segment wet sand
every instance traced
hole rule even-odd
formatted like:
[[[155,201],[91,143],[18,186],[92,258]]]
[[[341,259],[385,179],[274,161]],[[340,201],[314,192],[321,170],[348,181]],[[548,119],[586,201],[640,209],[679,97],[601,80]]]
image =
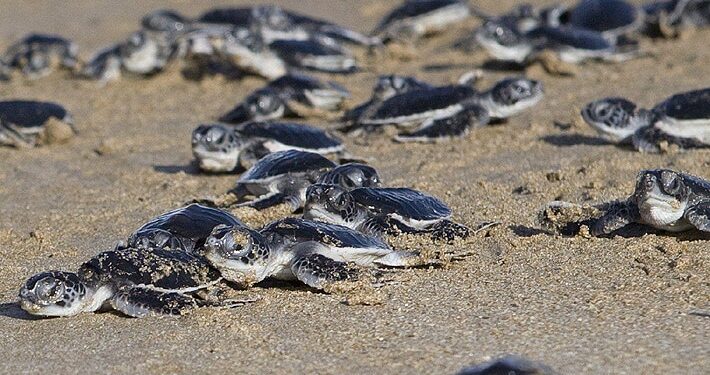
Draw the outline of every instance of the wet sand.
[[[0,148],[0,302],[0,373],[61,373],[383,373],[450,374],[467,365],[510,352],[544,362],[562,373],[710,373],[710,251],[710,238],[694,235],[650,234],[639,237],[606,239],[552,236],[538,229],[535,212],[552,199],[592,204],[629,195],[639,169],[667,167],[710,178],[710,150],[654,155],[643,154],[602,142],[591,129],[577,120],[578,107],[590,100],[607,95],[626,96],[647,107],[676,92],[710,85],[710,29],[677,40],[642,42],[652,56],[620,64],[587,64],[576,78],[553,77],[534,67],[527,74],[544,82],[547,96],[534,110],[500,125],[475,130],[468,138],[440,144],[396,144],[385,138],[344,138],[351,153],[365,156],[389,185],[415,187],[441,197],[452,206],[457,220],[472,226],[491,220],[503,223],[445,250],[470,253],[465,259],[436,268],[404,270],[393,275],[396,282],[377,291],[380,305],[347,305],[348,295],[316,293],[297,284],[269,283],[237,294],[261,299],[257,303],[229,310],[200,309],[186,317],[131,319],[112,313],[86,314],[71,318],[33,320],[14,304],[18,288],[29,275],[48,269],[75,270],[81,262],[112,246],[146,220],[196,197],[220,195],[234,183],[235,175],[200,175],[190,161],[189,134],[199,123],[212,121],[264,81],[251,76],[236,82],[214,77],[201,82],[186,81],[176,69],[147,80],[124,79],[100,89],[92,82],[70,80],[60,73],[34,82],[18,79],[0,86],[0,99],[25,98],[62,102],[75,116],[79,135],[68,144],[31,149]],[[6,1],[0,3],[0,48],[31,31],[59,33],[78,42],[82,58],[137,29],[143,13],[167,6],[193,17],[214,4],[197,2],[82,2]],[[382,58],[368,62],[369,70],[349,76],[330,76],[353,91],[353,104],[366,99],[377,75],[387,73],[414,74],[433,83],[447,83],[489,59],[483,51],[464,53],[446,47],[478,23],[473,22],[417,45],[420,56],[408,61]],[[279,1],[283,6],[333,20],[363,31],[370,30],[391,5],[374,1]],[[480,1],[478,6],[495,13],[509,8],[513,1]],[[485,87],[501,77],[520,72],[491,71],[481,84]],[[257,215],[249,219],[254,225],[265,220]]]

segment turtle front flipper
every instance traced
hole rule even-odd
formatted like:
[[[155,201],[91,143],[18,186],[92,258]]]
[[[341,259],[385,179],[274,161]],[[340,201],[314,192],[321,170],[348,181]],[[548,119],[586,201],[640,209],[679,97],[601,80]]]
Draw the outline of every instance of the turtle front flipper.
[[[710,232],[710,201],[703,201],[687,209],[685,213],[685,218],[699,230],[707,232]]]
[[[473,105],[451,116],[437,119],[431,119],[424,121],[418,129],[410,133],[400,133],[394,139],[399,142],[434,142],[454,138],[459,138],[468,134],[470,130],[478,127],[485,126],[489,121],[489,113],[482,107],[477,105]]]
[[[131,286],[132,287],[124,287],[115,294],[111,302],[113,308],[131,317],[144,317],[150,315],[163,315],[176,316],[183,315],[187,310],[198,307],[198,303],[193,297],[179,293],[171,292],[163,292],[148,288]]]
[[[345,262],[337,261],[321,253],[329,250],[326,246],[317,242],[309,241],[297,245],[292,248],[295,254],[291,265],[291,269],[296,278],[311,287],[318,289],[325,289],[334,282],[353,281],[358,281],[360,270],[356,267]]]
[[[287,201],[287,197],[286,194],[272,192],[259,197],[253,200],[246,202],[240,203],[235,206],[240,207],[251,207],[258,210],[262,210],[278,205]]]
[[[600,236],[607,235],[628,225],[640,221],[640,214],[636,205],[636,204],[626,201],[617,201],[611,203],[604,209],[605,213],[599,218],[592,222],[591,228],[591,234],[594,236]]]
[[[635,132],[632,138],[633,144],[636,149],[641,152],[652,153],[659,153],[668,151],[669,147],[676,146],[682,150],[694,148],[701,148],[710,146],[701,141],[694,138],[687,137],[679,137],[668,134],[655,126],[648,126],[641,128]]]
[[[468,237],[470,233],[470,229],[462,224],[459,224],[449,220],[443,220],[433,225],[431,229],[431,235],[433,240],[442,240],[448,242],[453,242],[456,238],[460,238],[464,239]]]

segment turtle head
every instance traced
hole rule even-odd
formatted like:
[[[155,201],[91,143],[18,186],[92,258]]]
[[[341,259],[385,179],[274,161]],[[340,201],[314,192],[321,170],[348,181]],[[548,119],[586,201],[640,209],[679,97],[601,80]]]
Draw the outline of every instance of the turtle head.
[[[634,193],[632,198],[636,203],[640,214],[644,222],[656,226],[667,226],[672,225],[682,218],[688,203],[690,189],[685,183],[683,176],[678,173],[671,170],[663,169],[657,170],[645,170],[640,172],[638,176]]]
[[[318,181],[319,184],[336,185],[347,189],[351,189],[361,187],[375,187],[380,186],[381,182],[380,178],[376,170],[372,167],[358,163],[349,163],[337,167],[322,176]]]
[[[304,219],[316,220],[348,226],[355,221],[357,214],[357,207],[353,198],[346,188],[337,185],[317,184],[313,184],[306,190],[306,201],[304,209]]]
[[[487,109],[492,117],[501,118],[505,118],[516,115],[522,111],[531,107],[538,103],[544,96],[543,84],[538,81],[522,78],[507,78],[497,83],[490,91],[490,101]]]
[[[186,26],[190,21],[176,11],[165,9],[160,9],[152,12],[144,16],[142,20],[142,27],[148,30],[163,32],[179,32],[184,31]]]
[[[263,6],[256,6],[252,8],[252,20],[260,26],[264,26],[274,30],[288,30],[293,26],[290,18],[286,12],[281,7],[273,5],[265,5]]]
[[[50,316],[68,316],[75,315],[82,311],[81,305],[83,300],[86,295],[86,287],[77,274],[73,273],[57,271],[47,271],[35,275],[29,278],[19,290],[20,305],[22,309],[33,315]]]
[[[222,273],[225,278],[244,286],[248,286],[261,280],[256,276],[258,264],[267,261],[271,252],[266,242],[260,233],[243,226],[237,226],[217,225],[204,244],[205,255],[209,262]]]
[[[489,20],[482,25],[476,32],[475,36],[477,41],[484,47],[491,56],[498,60],[509,61],[520,63],[524,62],[532,52],[533,48],[532,44],[522,35],[512,23],[494,20]]]
[[[237,166],[239,162],[239,155],[242,150],[242,145],[234,131],[220,124],[215,124],[211,125],[201,125],[192,132],[192,148],[193,154],[197,160],[201,169],[212,172],[228,172],[234,170]]]
[[[645,111],[639,111],[634,103],[625,99],[616,97],[606,98],[591,102],[584,107],[581,112],[582,118],[591,126],[601,134],[607,138],[615,142],[625,142],[630,140],[632,135],[640,128],[647,125],[646,117],[644,115]]]
[[[257,92],[248,96],[245,100],[232,110],[223,116],[218,120],[224,122],[237,124],[249,121],[265,121],[280,118],[284,115],[286,107],[284,103],[276,92],[272,90],[260,90]]]

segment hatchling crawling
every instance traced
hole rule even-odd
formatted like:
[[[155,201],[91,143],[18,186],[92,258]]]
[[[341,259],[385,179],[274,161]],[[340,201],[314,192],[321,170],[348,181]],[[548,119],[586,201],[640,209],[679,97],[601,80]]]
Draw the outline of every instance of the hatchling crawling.
[[[320,154],[336,154],[344,152],[344,146],[340,140],[321,129],[302,124],[288,123],[250,122],[232,126],[223,124],[201,125],[192,132],[192,151],[201,169],[210,172],[231,172],[240,165],[247,168],[253,165],[256,161],[273,152],[288,150],[299,150],[312,152]]]
[[[384,17],[372,33],[377,35],[385,42],[392,40],[405,40],[409,41],[444,30],[452,25],[467,19],[471,15],[469,6],[463,0],[407,0]]]
[[[630,224],[642,224],[656,229],[673,232],[678,232],[694,229],[710,233],[710,181],[691,175],[666,169],[640,171],[638,175],[634,192],[627,200],[615,201],[596,206],[596,211],[600,211],[597,218],[582,218],[582,222],[590,227],[592,235],[598,236],[609,235]],[[574,208],[574,205],[557,202],[550,204],[552,209],[567,208]]]
[[[293,73],[281,77],[271,82],[264,87],[246,97],[244,101],[227,113],[220,117],[219,121],[236,124],[251,121],[260,121],[273,120],[285,117],[302,117],[317,116],[328,117],[328,114],[338,110],[345,99],[349,97],[348,91],[343,87],[332,82],[322,82],[315,78],[300,74]]]
[[[135,231],[128,239],[128,247],[140,249],[161,248],[173,249],[199,255],[204,241],[211,233],[214,227],[221,225],[244,225],[231,214],[225,211],[196,204],[190,205],[166,212],[150,220]]]
[[[31,79],[39,78],[47,75],[57,68],[61,68],[72,71],[77,67],[78,63],[77,57],[78,51],[78,47],[72,42],[62,37],[56,35],[40,34],[30,34],[9,47],[0,58],[0,65],[5,66],[5,75],[0,67],[0,79],[8,79],[11,69],[16,69],[21,71],[23,75]]]
[[[632,143],[638,151],[655,153],[663,151],[665,147],[673,145],[677,146],[681,149],[704,147],[710,147],[710,88],[706,88],[673,95],[649,110],[638,108],[636,104],[626,99],[615,97],[601,99],[587,104],[581,112],[583,119],[596,130],[611,141],[621,144]]]
[[[0,101],[0,145],[19,147],[32,147],[39,144],[58,143],[64,142],[71,138],[76,133],[72,116],[64,107],[56,103],[20,100],[13,100],[9,101]]]
[[[433,196],[409,188],[390,188],[362,187],[349,190],[337,185],[314,184],[307,188],[304,218],[342,225],[371,235],[380,236],[384,234],[411,233],[428,233],[435,239],[453,240],[457,238],[466,238],[469,234],[469,230],[466,226],[450,221],[451,210],[444,202]]]
[[[54,271],[43,272],[29,278],[20,289],[19,295],[21,308],[33,315],[48,316],[70,316],[85,312],[91,312],[110,307],[132,317],[143,317],[147,315],[180,315],[192,308],[207,305],[215,305],[220,303],[200,299],[199,294],[220,282],[221,278],[219,272],[203,259],[182,251],[171,249],[145,249],[123,248],[100,253],[80,267],[77,273]]]
[[[299,280],[314,288],[323,289],[333,282],[358,280],[363,271],[360,267],[372,267],[377,265],[398,266],[406,266],[420,263],[419,258],[413,253],[395,251],[378,238],[372,237],[342,226],[317,222],[294,218],[288,218],[271,223],[262,230],[259,237],[238,227],[217,227],[205,244],[207,258],[226,278],[246,288],[269,277],[285,280]]]
[[[472,128],[484,126],[494,119],[505,119],[515,115],[537,104],[544,96],[542,84],[536,81],[523,78],[508,78],[498,82],[489,90],[481,92],[468,83],[451,85],[417,88],[405,91],[378,102],[363,110],[347,129],[351,131],[359,128],[374,129],[386,125],[394,125],[407,131],[400,133],[395,139],[402,142],[410,141],[429,142],[465,136]]]

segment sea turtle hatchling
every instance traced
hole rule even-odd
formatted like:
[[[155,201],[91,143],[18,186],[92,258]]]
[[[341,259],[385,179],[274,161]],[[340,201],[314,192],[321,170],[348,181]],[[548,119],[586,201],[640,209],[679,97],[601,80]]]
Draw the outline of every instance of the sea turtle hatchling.
[[[6,67],[6,79],[11,69],[18,69],[27,77],[31,79],[39,78],[47,75],[57,68],[61,68],[72,71],[77,67],[78,63],[77,57],[78,51],[76,44],[58,35],[42,34],[30,34],[19,41],[11,45],[3,54],[0,58],[0,64]],[[0,70],[0,76],[4,75]]]
[[[195,204],[190,205],[166,212],[150,220],[135,231],[128,239],[127,246],[138,249],[163,248],[175,249],[198,255],[205,240],[216,226],[221,225],[237,226],[243,224],[228,212],[214,208]]]
[[[382,19],[372,34],[379,36],[385,42],[393,40],[411,40],[445,30],[452,25],[467,19],[471,15],[469,6],[463,0],[406,0],[404,3],[394,9]]]
[[[643,25],[644,17],[640,8],[624,0],[582,0],[573,6],[569,7],[557,5],[541,9],[538,13],[542,18],[538,26],[546,25],[552,27],[566,26],[598,32],[608,37],[612,38],[635,31]]]
[[[379,76],[373,87],[373,92],[371,98],[367,101],[351,109],[344,114],[343,121],[348,124],[356,123],[358,118],[363,117],[366,111],[375,110],[380,103],[398,94],[419,89],[430,89],[434,86],[415,77],[392,74]]]
[[[675,37],[682,33],[687,27],[706,27],[710,26],[710,0],[663,0],[646,3],[643,7],[645,15],[645,32],[653,36]]]
[[[262,209],[283,203],[288,203],[294,211],[302,206],[306,196],[306,189],[312,184],[323,174],[336,166],[332,161],[319,154],[295,150],[289,150],[271,153],[258,161],[249,169],[240,176],[235,187],[227,194],[234,194],[239,206],[245,206]],[[250,195],[253,199],[247,200]]]
[[[192,132],[192,149],[201,169],[210,172],[231,172],[240,165],[247,168],[269,153],[286,150],[299,150],[308,151],[320,154],[336,154],[344,152],[344,146],[341,141],[323,130],[307,125],[291,123],[274,123],[251,122],[231,126],[219,124],[201,125]]]
[[[596,206],[593,214],[597,218],[575,218],[574,220],[589,227],[592,235],[597,236],[609,235],[631,224],[642,224],[656,229],[673,232],[678,232],[694,229],[710,233],[710,181],[688,174],[665,169],[643,170],[638,175],[634,192],[628,199],[606,203]],[[577,206],[563,202],[553,202],[547,206],[554,210],[576,210]]]
[[[62,106],[56,103],[35,101],[17,100],[10,101],[0,101],[0,145],[5,145],[17,147],[32,147],[38,144],[51,143],[61,143],[72,137],[76,132],[71,114]]]
[[[251,121],[260,121],[273,120],[285,117],[305,117],[317,115],[325,116],[332,111],[337,111],[345,100],[350,96],[349,92],[341,86],[332,82],[323,82],[313,77],[295,73],[291,73],[270,82],[264,87],[247,96],[241,103],[227,113],[220,117],[219,121],[236,124]]]
[[[207,261],[183,251],[171,249],[144,249],[122,248],[100,253],[81,266],[77,273],[54,271],[43,272],[29,278],[20,289],[19,295],[21,308],[33,315],[48,316],[70,316],[85,312],[93,312],[105,307],[110,307],[132,317],[143,317],[147,315],[180,315],[192,308],[205,305],[214,305],[219,303],[200,299],[200,294],[219,283],[221,279],[218,271],[209,265]]]
[[[484,363],[465,368],[455,375],[558,375],[558,373],[550,367],[542,363],[537,362],[515,355],[506,355],[502,357],[493,359]]]
[[[470,230],[463,225],[450,221],[451,209],[438,198],[409,188],[388,188],[362,187],[349,190],[337,185],[313,184],[306,190],[306,199],[303,218],[322,221],[342,225],[372,235],[394,234],[398,232],[409,233],[430,233],[433,239],[444,239],[450,241],[456,238],[466,238]]]
[[[257,237],[238,227],[217,227],[205,245],[207,259],[229,280],[243,287],[248,287],[269,277],[284,280],[299,280],[311,287],[319,289],[327,288],[329,283],[344,281],[356,281],[361,275],[364,267],[373,267],[379,265],[399,267],[422,264],[418,256],[413,253],[393,250],[380,239],[366,235],[343,226],[293,218],[286,218],[270,224],[260,231],[261,237]]]
[[[359,118],[347,130],[362,128],[375,128],[390,124],[408,130],[396,136],[396,140],[403,142],[410,141],[428,142],[445,139],[464,136],[473,128],[487,125],[492,119],[507,119],[537,104],[544,95],[542,84],[538,81],[514,77],[502,80],[486,91],[480,92],[469,84],[458,84],[411,90],[391,97],[363,111]]]
[[[661,152],[665,146],[675,145],[682,149],[710,146],[710,87],[676,94],[658,104],[650,110],[642,109],[627,99],[615,97],[601,99],[588,104],[582,109],[581,114],[584,120],[602,135],[616,143],[632,143],[637,150],[644,152]]]

